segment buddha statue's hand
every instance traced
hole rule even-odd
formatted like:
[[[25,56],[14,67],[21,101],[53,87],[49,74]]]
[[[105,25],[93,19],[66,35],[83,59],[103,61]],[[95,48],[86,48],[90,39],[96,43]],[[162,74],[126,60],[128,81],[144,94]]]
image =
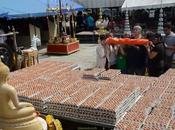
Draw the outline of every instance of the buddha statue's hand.
[[[19,105],[20,108],[27,107],[32,107],[34,106],[30,103],[24,102],[20,102]]]

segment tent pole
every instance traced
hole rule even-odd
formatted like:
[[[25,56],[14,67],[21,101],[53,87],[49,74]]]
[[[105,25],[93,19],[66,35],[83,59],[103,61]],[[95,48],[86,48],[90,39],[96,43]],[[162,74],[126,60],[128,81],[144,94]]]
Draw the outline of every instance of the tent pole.
[[[59,14],[57,16],[57,33],[60,38],[61,38],[61,32],[60,19],[61,18]]]
[[[63,14],[64,26],[64,31],[67,35],[66,24],[66,19],[65,14]]]
[[[60,32],[59,33],[60,39],[62,35],[62,16],[63,18],[61,5],[62,4],[61,0],[59,0],[59,7],[60,15],[57,17],[60,17],[56,20],[58,20],[58,24],[60,25],[58,25]]]
[[[36,27],[34,23],[33,27],[34,25],[34,34],[36,37]],[[34,21],[36,21],[36,18],[34,18]]]
[[[46,19],[47,19],[48,31],[48,40],[50,43],[51,38],[50,31],[50,26],[49,17],[47,15]]]
[[[47,21],[48,31],[48,42],[49,44],[51,39],[50,28],[50,23],[48,13],[48,9],[47,11],[47,18],[46,16]],[[47,7],[49,10],[50,6],[50,0],[47,0]]]

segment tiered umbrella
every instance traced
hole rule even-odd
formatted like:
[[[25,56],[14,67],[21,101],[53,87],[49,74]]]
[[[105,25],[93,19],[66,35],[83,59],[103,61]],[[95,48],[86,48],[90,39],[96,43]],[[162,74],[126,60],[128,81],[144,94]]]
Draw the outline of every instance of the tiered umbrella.
[[[130,25],[129,21],[128,10],[126,10],[125,17],[125,23],[124,30],[124,34],[129,34],[130,35],[131,34]]]
[[[161,7],[159,15],[159,19],[157,33],[158,33],[162,35],[164,35],[163,26],[163,13],[162,4],[163,6],[162,0],[161,1]]]

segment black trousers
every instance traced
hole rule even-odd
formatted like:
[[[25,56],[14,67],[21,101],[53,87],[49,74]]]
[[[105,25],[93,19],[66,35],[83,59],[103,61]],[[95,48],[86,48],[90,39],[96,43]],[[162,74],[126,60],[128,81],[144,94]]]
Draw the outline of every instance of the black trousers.
[[[127,70],[127,74],[132,74],[141,75],[145,75],[146,69],[146,67],[129,67]]]

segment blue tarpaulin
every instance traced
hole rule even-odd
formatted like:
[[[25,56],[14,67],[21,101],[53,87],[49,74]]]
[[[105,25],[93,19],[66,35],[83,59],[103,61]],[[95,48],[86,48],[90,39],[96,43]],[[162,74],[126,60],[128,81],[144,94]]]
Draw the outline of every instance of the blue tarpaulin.
[[[6,17],[9,19],[27,18],[30,17],[40,17],[50,15],[54,15],[59,12],[47,12],[48,2],[50,7],[58,7],[59,9],[59,0],[0,0],[0,17]],[[76,3],[72,0],[61,0],[61,5],[63,12],[68,11],[72,8],[73,9],[78,10],[82,10],[83,8],[84,7],[77,3]]]

